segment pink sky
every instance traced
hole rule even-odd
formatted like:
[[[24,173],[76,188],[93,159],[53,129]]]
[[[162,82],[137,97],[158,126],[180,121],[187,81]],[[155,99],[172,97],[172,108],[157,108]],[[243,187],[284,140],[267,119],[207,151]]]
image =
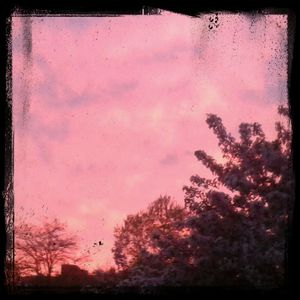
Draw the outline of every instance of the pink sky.
[[[207,171],[194,157],[194,151],[200,149],[220,158],[216,139],[205,123],[206,113],[216,113],[222,118],[227,129],[236,135],[240,122],[260,122],[269,136],[274,134],[274,121],[279,118],[276,113],[277,105],[287,102],[287,67],[286,63],[287,25],[287,16],[271,15],[253,20],[244,15],[219,14],[219,27],[208,30],[209,15],[194,18],[165,12],[157,16],[87,17],[32,17],[32,58],[29,64],[23,52],[22,17],[13,17],[13,97],[15,210],[19,212],[22,206],[27,214],[35,213],[31,221],[40,221],[42,216],[57,217],[66,222],[71,230],[78,232],[81,249],[90,248],[94,251],[92,259],[85,267],[89,269],[113,264],[111,249],[113,245],[113,228],[129,214],[137,212],[162,195],[167,194],[183,205],[182,185],[188,184],[192,174],[207,175]],[[29,105],[24,118],[24,95],[28,95]],[[97,249],[92,248],[93,243],[101,239],[105,244]]]

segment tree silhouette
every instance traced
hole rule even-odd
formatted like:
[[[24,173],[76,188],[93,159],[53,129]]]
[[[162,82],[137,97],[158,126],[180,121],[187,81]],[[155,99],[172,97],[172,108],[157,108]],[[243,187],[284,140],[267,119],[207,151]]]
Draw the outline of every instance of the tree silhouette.
[[[202,150],[195,151],[195,155],[212,173],[215,177],[211,181],[194,174],[191,178],[191,186],[185,186],[185,203],[190,212],[186,225],[191,229],[190,242],[193,246],[194,251],[195,283],[207,285],[241,284],[254,285],[281,285],[284,279],[285,251],[288,220],[292,209],[293,183],[293,177],[291,155],[291,131],[281,121],[275,124],[277,135],[276,139],[272,141],[267,141],[259,123],[242,123],[239,128],[240,142],[236,141],[226,130],[220,118],[210,113],[207,118],[207,123],[219,140],[219,145],[226,163],[220,164]],[[288,118],[288,109],[280,105],[277,113]]]
[[[188,211],[183,207],[172,202],[170,197],[165,196],[158,199],[149,205],[147,209],[135,215],[131,215],[127,217],[122,227],[116,228],[115,236],[116,240],[113,250],[115,262],[124,275],[122,279],[118,284],[119,288],[135,287],[138,291],[144,293],[150,288],[156,286],[176,284],[180,281],[175,272],[180,269],[181,278],[181,282],[189,282],[192,271],[189,262],[191,255],[191,251],[186,239],[189,235],[188,228],[184,227],[185,221],[188,216]]]
[[[76,261],[74,252],[77,246],[76,237],[68,233],[64,224],[55,219],[51,221],[46,221],[40,226],[23,223],[16,226],[15,229],[15,247],[16,251],[15,258],[15,269],[21,274],[25,275],[29,274],[42,275],[50,277],[58,264],[64,263],[70,261]]]
[[[142,287],[167,285],[218,286],[230,285],[265,286],[278,286],[284,283],[286,236],[293,204],[294,179],[292,170],[291,151],[291,131],[282,121],[275,124],[277,135],[273,141],[267,141],[260,124],[256,123],[251,124],[243,123],[239,126],[240,142],[226,131],[221,119],[216,115],[208,114],[207,123],[217,137],[225,162],[221,164],[200,149],[194,154],[214,175],[213,180],[194,175],[190,179],[192,185],[183,187],[185,194],[185,209],[178,206],[170,208],[170,198],[160,198],[151,205],[146,212],[128,216],[122,227],[117,228],[115,233],[116,241],[113,251],[116,263],[120,269],[127,270],[127,278],[121,282],[119,286],[137,286]],[[281,116],[288,117],[288,109],[280,105],[278,111]]]
[[[147,254],[154,255],[160,252],[162,246],[159,241],[159,237],[168,237],[169,241],[176,239],[177,235],[179,235],[173,223],[183,221],[185,217],[185,209],[172,202],[170,197],[165,196],[158,199],[149,205],[148,209],[134,215],[130,215],[126,218],[122,227],[117,227],[115,230],[115,242],[113,250],[115,261],[119,269],[124,270],[136,265],[146,263],[143,259]]]

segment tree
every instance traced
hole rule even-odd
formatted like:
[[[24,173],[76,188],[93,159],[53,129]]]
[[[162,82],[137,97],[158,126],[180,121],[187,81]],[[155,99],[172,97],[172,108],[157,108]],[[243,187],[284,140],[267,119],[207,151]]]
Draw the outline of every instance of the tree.
[[[272,141],[267,141],[260,124],[256,123],[251,124],[243,123],[239,126],[240,142],[226,131],[221,119],[216,115],[208,114],[207,123],[217,137],[225,162],[221,164],[200,149],[194,154],[213,174],[213,180],[194,175],[190,179],[192,185],[183,187],[185,194],[185,209],[181,207],[170,208],[170,198],[161,198],[149,206],[148,211],[128,216],[123,227],[117,228],[115,234],[116,242],[113,250],[116,263],[120,269],[127,270],[127,279],[123,280],[119,285],[145,287],[167,285],[181,285],[222,286],[226,285],[277,286],[284,283],[286,238],[289,218],[292,212],[294,183],[291,155],[291,132],[287,125],[279,121],[274,125],[278,136]],[[288,109],[279,105],[278,111],[281,116],[288,117]]]
[[[24,223],[20,224],[15,227],[15,268],[20,274],[27,275],[31,274],[42,275],[50,277],[58,264],[65,263],[69,261],[76,261],[74,253],[77,247],[76,237],[68,233],[64,224],[55,219],[52,221],[46,221],[40,226]]]
[[[239,128],[240,138],[239,143],[227,132],[220,118],[210,113],[207,118],[207,123],[219,140],[219,145],[226,163],[220,164],[202,150],[195,151],[195,156],[214,174],[214,179],[206,179],[196,175],[191,177],[191,186],[185,186],[185,204],[190,213],[186,223],[191,231],[190,242],[194,250],[195,283],[205,285],[243,284],[252,285],[281,285],[284,280],[285,249],[286,243],[285,239],[289,217],[292,209],[293,191],[294,186],[291,155],[291,131],[281,121],[275,124],[277,135],[276,139],[272,141],[267,141],[259,123],[242,123]],[[288,118],[288,109],[280,105],[277,113]]]
[[[121,284],[128,285],[141,285],[141,281],[154,284],[154,282],[161,283],[162,281],[163,272],[167,266],[172,264],[173,253],[176,246],[176,241],[181,241],[180,237],[182,237],[183,233],[180,228],[181,224],[186,219],[186,212],[184,208],[172,202],[170,197],[165,196],[158,199],[149,205],[148,209],[133,215],[129,215],[125,220],[123,226],[116,227],[115,232],[115,242],[113,250],[115,262],[119,270],[128,271],[128,278]],[[187,259],[183,255],[180,259]]]

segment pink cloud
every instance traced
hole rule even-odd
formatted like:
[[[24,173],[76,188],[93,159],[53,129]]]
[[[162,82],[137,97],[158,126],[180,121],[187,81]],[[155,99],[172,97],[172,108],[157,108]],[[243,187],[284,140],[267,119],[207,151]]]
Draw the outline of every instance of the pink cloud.
[[[271,15],[252,23],[242,15],[220,15],[220,27],[216,30],[207,30],[207,16],[195,18],[166,13],[161,16],[129,16],[110,18],[33,18],[32,27],[33,38],[32,67],[29,74],[22,75],[24,60],[21,47],[22,41],[20,19],[14,19],[13,36],[13,86],[15,145],[15,191],[16,209],[21,206],[33,208],[37,214],[46,214],[66,220],[73,230],[78,230],[82,238],[82,248],[90,247],[95,239],[104,239],[105,246],[95,254],[89,268],[112,262],[113,229],[127,215],[143,209],[161,194],[170,194],[178,203],[183,203],[182,185],[187,184],[192,174],[208,175],[207,171],[196,159],[193,154],[194,150],[203,149],[213,155],[220,155],[215,137],[205,123],[206,113],[216,113],[223,119],[226,127],[236,135],[239,123],[259,121],[270,137],[274,134],[273,124],[277,118],[276,111],[277,104],[286,102],[286,17]],[[25,126],[22,120],[22,101],[25,78],[29,79],[30,94],[30,105]],[[47,203],[47,212],[40,207]]]

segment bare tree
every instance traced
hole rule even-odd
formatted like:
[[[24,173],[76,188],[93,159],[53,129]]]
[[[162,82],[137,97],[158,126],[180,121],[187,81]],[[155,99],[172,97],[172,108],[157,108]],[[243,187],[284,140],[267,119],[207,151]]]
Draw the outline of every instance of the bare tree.
[[[46,221],[40,226],[23,223],[15,227],[15,247],[16,251],[15,256],[15,268],[18,274],[26,275],[25,274],[45,275],[49,277],[52,275],[55,268],[58,264],[65,263],[70,261],[74,262],[78,260],[75,257],[75,251],[77,247],[76,237],[66,231],[66,225],[60,222],[56,219],[50,221]]]

